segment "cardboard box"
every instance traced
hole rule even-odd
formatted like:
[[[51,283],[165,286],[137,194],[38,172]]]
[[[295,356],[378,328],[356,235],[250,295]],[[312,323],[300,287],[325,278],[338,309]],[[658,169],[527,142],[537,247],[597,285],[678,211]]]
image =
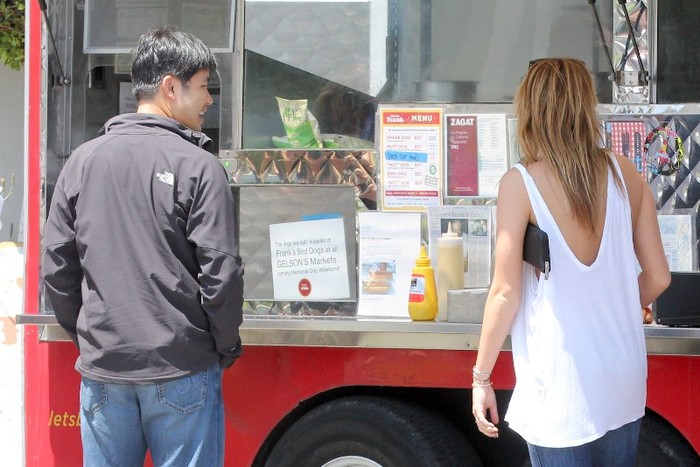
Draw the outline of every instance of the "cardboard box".
[[[478,324],[482,323],[484,307],[488,293],[488,288],[472,288],[474,289],[448,290],[447,322],[469,323]]]

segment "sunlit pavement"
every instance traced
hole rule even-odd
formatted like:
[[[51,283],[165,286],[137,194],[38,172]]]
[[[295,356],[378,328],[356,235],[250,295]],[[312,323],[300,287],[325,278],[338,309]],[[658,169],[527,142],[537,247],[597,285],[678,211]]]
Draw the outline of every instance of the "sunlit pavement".
[[[21,383],[21,357],[19,337],[13,322],[2,309],[0,304],[1,327],[0,334],[0,459],[3,466],[12,467],[22,467],[22,435],[21,416],[22,412]]]
[[[13,242],[0,242],[0,464],[4,467],[22,467],[22,393],[21,337],[19,329],[15,325],[15,316],[21,312],[23,297],[23,273],[24,261],[22,248]]]

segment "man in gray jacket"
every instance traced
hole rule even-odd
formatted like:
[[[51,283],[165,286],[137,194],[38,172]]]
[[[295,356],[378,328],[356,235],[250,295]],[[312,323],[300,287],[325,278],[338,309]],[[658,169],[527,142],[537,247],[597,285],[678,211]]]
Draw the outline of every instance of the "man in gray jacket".
[[[132,57],[132,85],[138,104],[137,113],[117,116],[107,122],[98,137],[75,149],[59,176],[46,223],[42,264],[45,288],[58,321],[81,350],[75,368],[81,375],[81,432],[85,466],[142,466],[148,448],[156,465],[223,466],[224,418],[221,384],[222,369],[230,366],[242,351],[239,330],[242,319],[243,266],[236,241],[237,219],[225,169],[207,149],[212,141],[201,132],[204,112],[212,102],[207,81],[216,68],[215,57],[202,41],[187,33],[160,28],[143,34]]]

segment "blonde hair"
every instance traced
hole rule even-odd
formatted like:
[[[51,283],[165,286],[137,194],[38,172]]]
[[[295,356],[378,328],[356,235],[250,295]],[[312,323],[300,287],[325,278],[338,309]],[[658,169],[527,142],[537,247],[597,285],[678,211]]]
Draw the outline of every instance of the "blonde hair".
[[[575,218],[594,232],[599,211],[597,202],[600,185],[605,179],[606,167],[611,167],[618,188],[623,187],[607,150],[601,146],[602,126],[597,113],[597,100],[591,75],[583,61],[570,58],[547,58],[532,62],[528,72],[519,86],[514,100],[517,120],[517,139],[524,166],[541,159],[550,166],[563,189],[565,198]]]

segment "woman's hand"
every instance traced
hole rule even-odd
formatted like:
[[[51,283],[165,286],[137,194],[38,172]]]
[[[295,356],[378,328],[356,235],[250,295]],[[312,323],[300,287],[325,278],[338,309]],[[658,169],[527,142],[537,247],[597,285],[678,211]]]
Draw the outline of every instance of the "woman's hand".
[[[491,385],[474,385],[472,393],[473,404],[472,407],[472,412],[478,428],[484,435],[494,438],[498,438],[498,429],[495,425],[499,422],[495,393]]]

